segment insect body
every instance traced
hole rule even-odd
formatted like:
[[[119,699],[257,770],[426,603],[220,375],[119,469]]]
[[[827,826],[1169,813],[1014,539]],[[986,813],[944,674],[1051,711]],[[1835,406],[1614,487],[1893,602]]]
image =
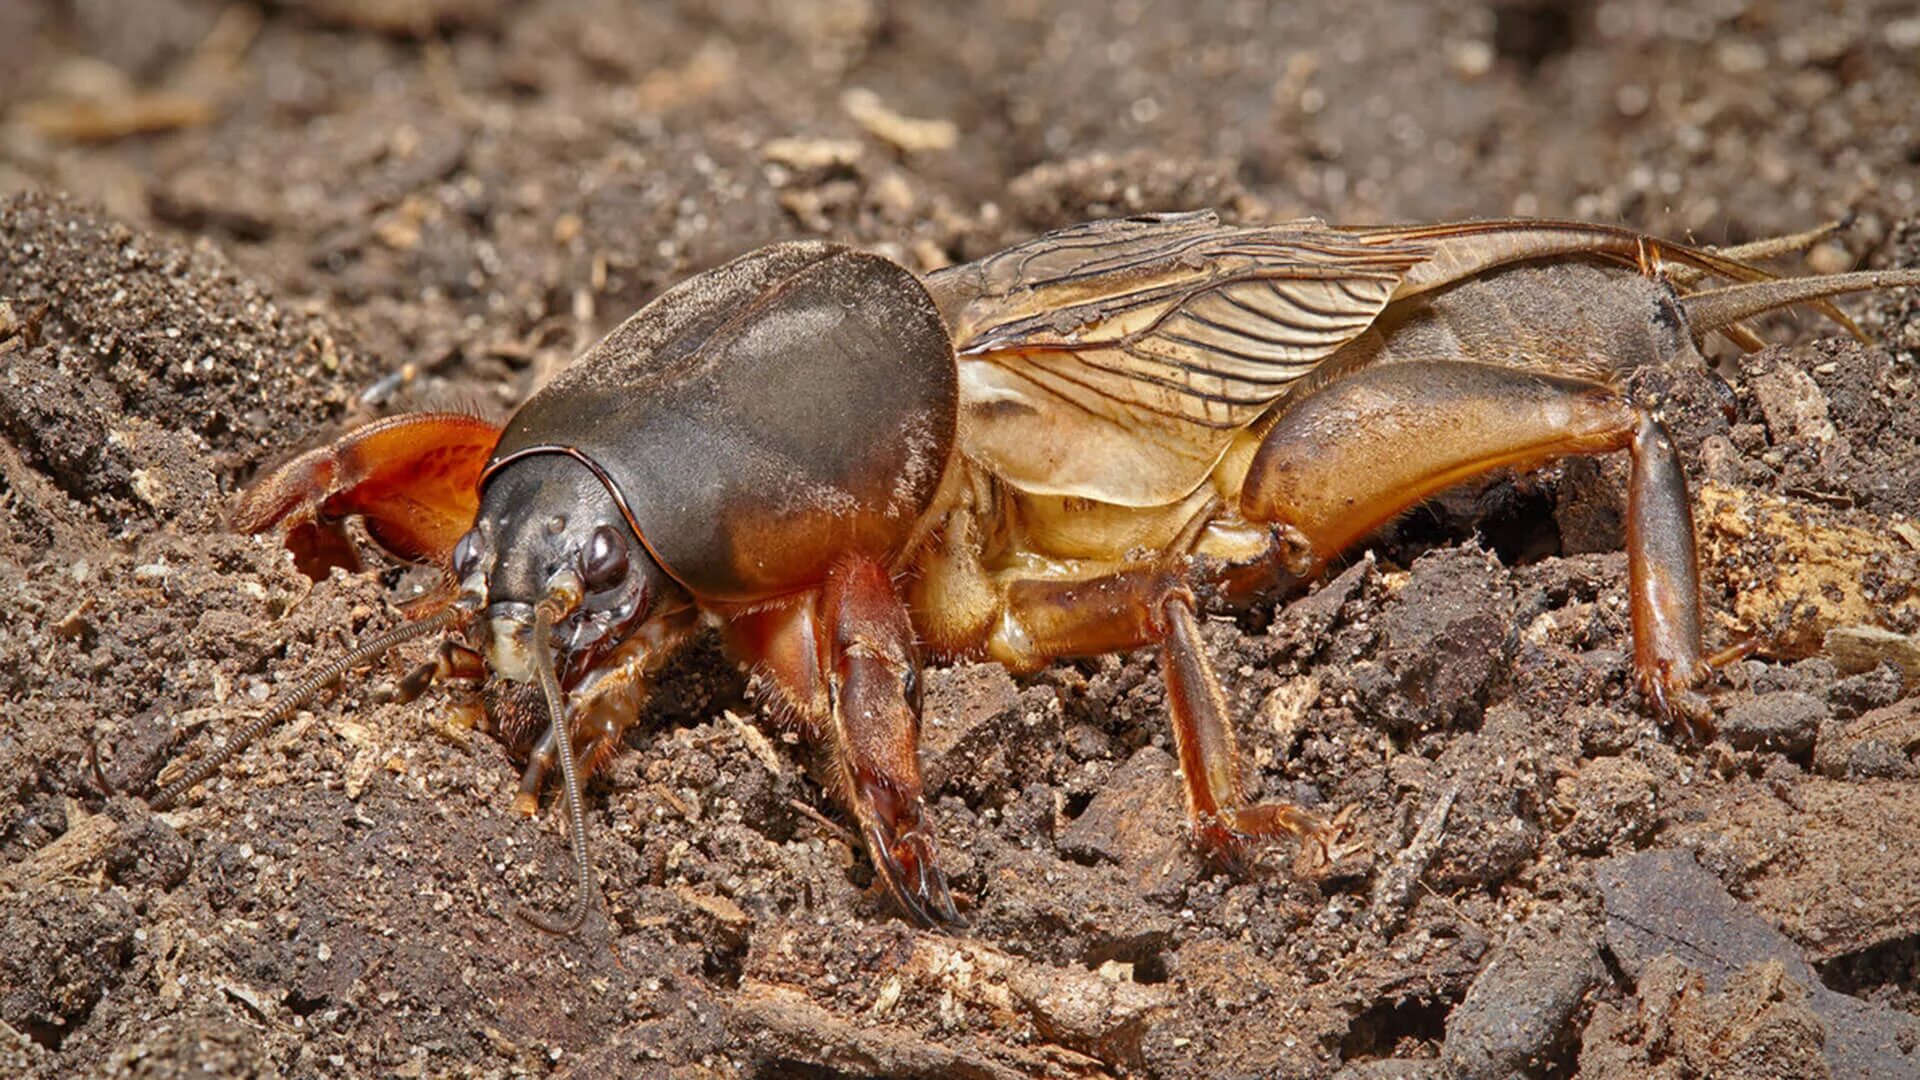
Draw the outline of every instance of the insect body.
[[[1630,452],[1628,533],[1635,676],[1656,710],[1684,719],[1707,670],[1690,512],[1679,460],[1657,417],[1632,399],[1628,375],[1647,365],[1697,361],[1696,345],[1713,331],[1754,347],[1742,319],[1795,302],[1849,291],[1920,283],[1920,270],[1776,280],[1742,261],[1804,246],[1805,236],[1715,254],[1606,226],[1536,220],[1348,230],[1313,221],[1235,228],[1199,213],[1090,223],[922,278],[884,259],[813,241],[771,246],[679,285],[636,314],[497,427],[466,416],[415,413],[366,426],[269,473],[242,497],[235,524],[249,532],[280,526],[299,564],[314,575],[353,557],[341,522],[355,514],[390,552],[443,566],[453,583],[439,614],[357,650],[351,659],[445,625],[463,635],[441,667],[487,676],[490,705],[508,721],[545,728],[521,782],[522,805],[532,806],[552,762],[560,764],[581,888],[563,930],[583,918],[589,893],[578,785],[615,752],[659,665],[702,623],[718,623],[772,709],[829,749],[833,782],[900,909],[922,925],[957,921],[923,799],[917,756],[919,654],[992,658],[1024,671],[1062,657],[1158,647],[1190,814],[1201,845],[1225,855],[1247,840],[1290,834],[1324,850],[1340,840],[1344,823],[1245,795],[1224,697],[1199,640],[1197,613],[1305,580],[1393,515],[1470,476],[1576,454]],[[220,755],[160,793],[166,803],[220,767]]]

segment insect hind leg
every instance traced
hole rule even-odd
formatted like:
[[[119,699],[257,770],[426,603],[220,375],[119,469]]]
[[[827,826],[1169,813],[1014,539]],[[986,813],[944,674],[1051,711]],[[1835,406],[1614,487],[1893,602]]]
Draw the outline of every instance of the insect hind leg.
[[[1241,511],[1248,520],[1274,523],[1300,542],[1302,569],[1323,564],[1401,512],[1466,479],[1504,467],[1527,469],[1567,455],[1630,450],[1632,462],[1627,519],[1635,678],[1657,711],[1702,733],[1706,715],[1694,691],[1709,670],[1703,654],[1697,558],[1688,494],[1677,453],[1659,421],[1616,389],[1599,383],[1502,365],[1454,361],[1406,361],[1367,367],[1319,387],[1279,415],[1253,459],[1242,489]]]

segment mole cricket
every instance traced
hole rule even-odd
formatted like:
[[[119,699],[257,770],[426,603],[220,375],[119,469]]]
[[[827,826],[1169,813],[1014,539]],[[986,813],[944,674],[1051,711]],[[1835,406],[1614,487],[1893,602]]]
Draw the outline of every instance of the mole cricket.
[[[770,245],[672,288],[625,321],[500,424],[436,411],[379,419],[269,471],[241,495],[232,523],[247,533],[279,528],[299,567],[313,577],[358,561],[344,523],[355,516],[386,552],[445,572],[426,612],[324,666],[150,800],[165,809],[341,674],[412,638],[446,632],[438,660],[402,684],[411,697],[436,676],[476,681],[497,728],[532,745],[518,804],[531,811],[557,762],[578,882],[565,915],[520,914],[555,933],[579,927],[593,894],[580,787],[618,751],[658,669],[701,628],[717,627],[768,709],[824,749],[832,783],[899,911],[922,927],[958,924],[923,794],[917,747],[922,659],[992,659],[1025,673],[1060,658],[1157,647],[1196,843],[1227,858],[1246,843],[1290,835],[1325,855],[1345,840],[1346,820],[1247,795],[1228,707],[1199,635],[1199,616],[1300,587],[1395,515],[1472,476],[1585,454],[1629,453],[1627,536],[1633,674],[1650,710],[1685,726],[1705,724],[1698,696],[1719,656],[1706,651],[1690,503],[1678,455],[1656,412],[1634,396],[1631,375],[1650,366],[1694,363],[1708,334],[1758,349],[1746,319],[1792,304],[1810,304],[1859,334],[1825,297],[1920,283],[1920,269],[1777,278],[1751,263],[1808,247],[1820,232],[1712,251],[1606,225],[1540,219],[1343,228],[1313,220],[1240,227],[1199,212],[1095,222],[1056,231],[977,261],[921,275],[882,257],[814,240]]]

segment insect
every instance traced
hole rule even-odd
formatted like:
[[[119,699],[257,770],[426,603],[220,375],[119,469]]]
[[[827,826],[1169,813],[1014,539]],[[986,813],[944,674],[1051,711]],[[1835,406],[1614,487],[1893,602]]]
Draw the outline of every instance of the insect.
[[[1629,452],[1628,554],[1634,674],[1652,709],[1686,723],[1708,673],[1691,514],[1679,456],[1657,416],[1632,396],[1630,375],[1653,364],[1695,363],[1709,333],[1758,348],[1743,320],[1792,303],[1812,303],[1851,328],[1825,296],[1920,283],[1914,269],[1777,280],[1749,263],[1807,246],[1816,233],[1714,252],[1600,224],[1526,220],[1349,229],[1313,221],[1235,228],[1204,212],[1097,222],[1058,231],[974,262],[920,276],[884,258],[817,241],[775,244],[684,282],[639,311],[527,401],[503,427],[468,416],[422,412],[376,421],[270,471],[242,495],[234,520],[246,532],[280,528],[297,563],[312,575],[355,561],[348,517],[393,555],[442,567],[446,582],[431,614],[365,643],[316,674],[154,799],[169,805],[329,680],[408,638],[449,630],[435,672],[483,680],[483,699],[501,725],[539,736],[520,782],[520,805],[531,810],[557,762],[579,880],[567,915],[528,917],[561,933],[580,925],[592,890],[579,787],[617,751],[660,666],[702,626],[718,626],[771,711],[827,749],[833,784],[900,911],[926,927],[960,920],[940,865],[916,756],[921,656],[990,658],[1026,672],[1060,658],[1157,647],[1191,822],[1202,847],[1229,857],[1244,843],[1289,835],[1324,851],[1341,841],[1346,824],[1285,803],[1252,801],[1243,785],[1228,708],[1199,636],[1199,614],[1303,583],[1394,515],[1471,476],[1577,454]]]

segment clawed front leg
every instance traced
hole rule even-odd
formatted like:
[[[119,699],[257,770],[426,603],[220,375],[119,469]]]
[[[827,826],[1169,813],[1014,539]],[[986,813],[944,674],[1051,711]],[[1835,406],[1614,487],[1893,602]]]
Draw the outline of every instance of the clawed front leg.
[[[878,876],[904,915],[926,929],[962,923],[938,861],[938,849],[925,803],[918,757],[918,666],[911,624],[884,567],[869,559],[851,558],[834,567],[820,590],[783,606],[763,608],[734,619],[729,630],[735,650],[754,663],[756,678],[776,717],[795,725],[824,746],[831,783],[851,811]]]
[[[232,524],[240,532],[257,533],[278,525],[284,530],[285,542],[301,571],[318,580],[333,566],[358,569],[358,557],[341,523],[350,516],[363,516],[369,534],[382,546],[400,558],[444,563],[457,540],[472,526],[479,500],[478,477],[499,435],[499,426],[467,415],[448,413],[415,413],[383,419],[354,430],[327,445],[309,451],[265,473],[242,494],[233,511]]]
[[[961,922],[937,862],[937,850],[926,811],[918,757],[918,671],[910,622],[884,568],[869,560],[852,560],[833,569],[822,595],[822,628],[830,637],[826,669],[835,762],[869,852],[895,900],[911,919],[925,928]]]

